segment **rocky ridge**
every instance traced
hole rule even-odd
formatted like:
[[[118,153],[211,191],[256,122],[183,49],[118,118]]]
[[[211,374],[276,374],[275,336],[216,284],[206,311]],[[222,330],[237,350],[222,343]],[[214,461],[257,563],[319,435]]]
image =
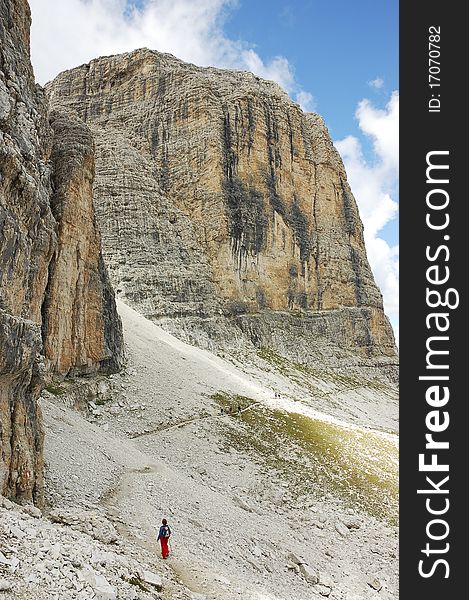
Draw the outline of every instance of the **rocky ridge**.
[[[43,502],[43,437],[42,420],[37,398],[46,380],[53,376],[63,377],[73,372],[88,373],[118,368],[124,356],[120,321],[115,308],[114,298],[101,255],[100,240],[93,214],[92,185],[94,171],[92,139],[86,126],[73,118],[57,113],[50,118],[47,101],[41,88],[36,86],[29,56],[30,11],[27,1],[2,0],[0,7],[0,356],[0,492],[21,501]]]

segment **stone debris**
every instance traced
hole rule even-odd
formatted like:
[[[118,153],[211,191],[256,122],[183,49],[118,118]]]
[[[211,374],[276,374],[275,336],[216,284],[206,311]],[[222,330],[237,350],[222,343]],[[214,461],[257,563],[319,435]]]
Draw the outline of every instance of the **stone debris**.
[[[319,583],[319,575],[317,571],[305,563],[301,563],[299,566],[299,570],[301,574],[307,582],[314,585]]]
[[[57,598],[61,600],[143,600],[152,600],[156,597],[152,592],[137,585],[138,577],[156,591],[163,591],[163,578],[152,569],[117,549],[115,544],[110,545],[83,533],[80,527],[73,528],[82,519],[72,518],[70,510],[54,511],[54,521],[29,515],[27,511],[13,505],[10,509],[0,508],[0,574],[0,592],[14,590],[24,599],[39,598]],[[101,528],[105,530],[104,519],[101,515]],[[34,528],[35,536],[25,534]],[[9,579],[4,577],[8,571]],[[2,505],[4,499],[0,497]]]
[[[103,518],[99,513],[91,511],[82,511],[70,509],[53,509],[49,514],[49,518],[54,522],[68,525],[75,529],[77,529],[106,544],[111,544],[117,542],[118,535],[113,525],[108,520]]]
[[[77,600],[89,600],[94,592],[90,582],[79,579],[76,572],[88,569],[102,576],[116,592],[118,600],[136,600],[159,595],[166,600],[191,598],[181,587],[173,595],[173,587],[189,575],[196,589],[210,600],[239,600],[261,591],[288,600],[323,598],[346,600],[346,591],[355,592],[365,600],[377,594],[362,578],[363,573],[374,573],[370,548],[381,547],[384,557],[397,550],[397,531],[356,511],[352,514],[337,501],[315,490],[296,498],[274,471],[257,465],[237,449],[224,446],[216,426],[219,413],[198,389],[198,380],[179,377],[177,387],[171,380],[171,368],[179,372],[178,354],[167,349],[162,355],[160,337],[153,337],[153,325],[134,313],[129,323],[129,309],[121,307],[126,331],[134,325],[151,341],[140,359],[133,349],[132,360],[139,365],[134,381],[142,382],[142,391],[133,392],[134,384],[121,374],[110,379],[110,389],[126,384],[124,408],[115,400],[103,406],[102,422],[112,423],[112,436],[105,433],[101,426],[54,401],[44,401],[42,406],[48,430],[47,449],[49,493],[54,491],[51,515],[58,523],[53,523],[45,516],[37,520],[20,510],[29,520],[24,527],[11,522],[25,532],[35,528],[37,536],[7,539],[9,546],[37,542],[43,562],[31,569],[22,584],[34,590],[44,584],[45,573],[54,573],[73,584]],[[169,561],[162,561],[156,538],[158,520],[165,515],[174,527]],[[135,422],[139,431],[157,432],[130,442],[125,433],[134,418],[129,405],[142,405],[146,399],[148,414]],[[41,539],[44,523],[93,544],[91,551],[84,552],[80,545],[50,536]],[[16,556],[21,561],[13,574],[6,565],[2,575],[18,587],[20,574],[27,570],[20,553],[9,553],[1,547],[6,560]],[[395,559],[380,567],[395,596]],[[158,574],[165,582],[161,592],[143,579],[143,570]],[[129,562],[129,541],[120,537],[113,542],[115,531],[127,531],[136,545],[131,555],[138,564]],[[199,415],[196,423],[166,431],[167,427]],[[112,518],[111,538],[95,533],[106,528]],[[340,536],[333,525],[338,521],[347,531],[347,537]],[[154,407],[149,400],[147,389],[158,389]],[[351,519],[360,519],[360,529],[346,527]],[[191,349],[191,363],[198,364],[198,349]],[[225,385],[217,370],[212,386]],[[110,417],[110,406],[119,406],[118,418]],[[241,498],[253,511],[245,510],[235,498]],[[115,567],[116,554],[128,560]],[[145,552],[151,547],[151,561]],[[113,594],[106,586],[102,593]],[[178,576],[171,570],[177,564]],[[72,450],[75,461],[68,459]],[[312,519],[324,528],[311,524]],[[129,349],[135,343],[129,338]],[[153,375],[153,364],[159,365]]]
[[[379,592],[382,588],[383,586],[380,580],[376,578],[374,578],[372,579],[367,581],[367,584],[373,589]]]
[[[346,537],[349,533],[349,530],[345,524],[340,521],[336,521],[334,525],[335,529],[342,537]]]

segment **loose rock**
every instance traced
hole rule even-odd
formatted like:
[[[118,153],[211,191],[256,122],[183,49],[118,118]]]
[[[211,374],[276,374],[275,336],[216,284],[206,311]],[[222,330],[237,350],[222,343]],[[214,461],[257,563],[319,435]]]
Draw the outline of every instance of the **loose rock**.
[[[382,588],[383,587],[381,582],[376,578],[373,579],[368,581],[367,580],[367,584],[373,589],[379,592]]]

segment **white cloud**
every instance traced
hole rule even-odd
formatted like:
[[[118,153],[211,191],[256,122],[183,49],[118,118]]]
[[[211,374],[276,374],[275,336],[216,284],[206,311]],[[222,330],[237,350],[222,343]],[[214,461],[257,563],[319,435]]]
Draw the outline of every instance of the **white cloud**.
[[[265,62],[246,41],[229,39],[222,29],[229,10],[236,7],[236,0],[145,0],[141,8],[129,8],[128,0],[61,0],[55,3],[52,11],[50,0],[30,0],[33,20],[31,35],[31,49],[32,61],[38,82],[43,84],[56,76],[59,72],[87,62],[99,56],[121,53],[144,47],[170,53],[183,60],[202,66],[214,66],[250,70],[261,77],[275,81],[291,94],[304,94],[305,99],[313,100],[307,92],[303,91],[295,80],[292,66],[285,57],[279,56]]]
[[[304,90],[300,90],[296,95],[295,101],[299,104],[303,111],[308,112],[312,112],[315,108],[315,100],[312,94]]]
[[[255,73],[262,78],[275,81],[286,90],[292,90],[295,85],[294,76],[291,65],[287,59],[281,56],[275,57],[270,63],[265,64],[256,52],[253,49],[241,50],[239,57],[236,57],[233,66],[244,68]],[[238,64],[236,64],[236,58],[238,59]]]
[[[398,192],[398,145],[399,93],[394,91],[385,109],[376,109],[369,100],[362,100],[357,107],[356,116],[361,130],[372,142],[376,160],[370,162],[364,157],[361,142],[355,137],[349,136],[335,144],[344,161],[349,181],[357,201],[364,226],[365,241],[369,260],[377,282],[383,294],[385,310],[392,322],[397,336],[398,302],[398,285],[399,251],[398,245],[391,245],[382,237],[382,229],[397,217],[398,207],[396,200]]]
[[[383,88],[384,84],[384,79],[380,77],[376,77],[376,78],[368,82],[368,85],[373,88],[377,90],[379,90]]]
[[[377,155],[381,160],[385,169],[391,174],[397,175],[399,161],[398,156],[399,139],[398,135],[399,129],[399,93],[394,91],[385,109],[376,109],[369,101],[365,99],[360,102],[357,109],[356,114],[359,121],[359,125],[363,132],[372,138],[374,149]]]

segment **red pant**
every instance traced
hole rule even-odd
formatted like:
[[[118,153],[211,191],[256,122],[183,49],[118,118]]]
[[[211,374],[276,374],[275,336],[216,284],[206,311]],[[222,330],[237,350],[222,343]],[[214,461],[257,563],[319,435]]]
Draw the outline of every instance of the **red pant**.
[[[168,544],[168,538],[161,537],[160,540],[161,545],[162,557],[165,558],[167,557],[169,553]]]

